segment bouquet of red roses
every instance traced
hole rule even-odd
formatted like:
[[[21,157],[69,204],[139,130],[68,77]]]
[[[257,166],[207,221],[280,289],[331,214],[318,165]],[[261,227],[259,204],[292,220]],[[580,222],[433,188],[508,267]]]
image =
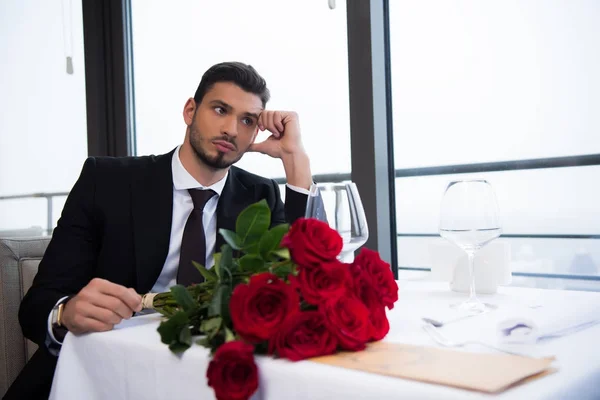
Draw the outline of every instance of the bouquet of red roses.
[[[162,340],[175,352],[183,352],[192,345],[194,336],[202,335],[197,343],[210,348],[213,356],[207,372],[208,382],[219,400],[248,398],[258,389],[258,373],[253,354],[267,354],[295,361],[334,353],[339,350],[358,351],[365,348],[366,343],[382,339],[390,331],[385,308],[391,309],[398,298],[398,287],[389,265],[375,251],[363,249],[350,265],[336,260],[342,249],[342,237],[326,223],[313,219],[300,219],[291,226],[281,225],[269,229],[271,214],[265,200],[250,206],[239,215],[235,231],[220,230],[227,243],[215,257],[215,267],[209,270],[195,263],[206,281],[189,287],[175,286],[170,292],[153,295],[144,299],[147,307],[156,309],[168,318],[158,328]]]

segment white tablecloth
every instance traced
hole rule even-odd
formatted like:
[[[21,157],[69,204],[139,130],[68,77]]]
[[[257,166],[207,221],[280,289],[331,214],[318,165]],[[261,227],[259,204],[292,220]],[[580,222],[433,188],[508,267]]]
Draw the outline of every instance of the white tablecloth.
[[[274,400],[278,399],[488,399],[585,399],[600,398],[600,324],[588,329],[540,344],[517,346],[520,352],[536,356],[555,355],[558,372],[508,390],[498,395],[490,395],[442,386],[348,370],[305,361],[296,363],[261,357],[257,359],[260,372],[260,389],[254,398]],[[196,345],[178,358],[161,341],[156,330],[160,319],[157,314],[130,319],[109,332],[66,337],[58,362],[50,398],[57,400],[84,399],[182,399],[214,399],[213,390],[208,387],[205,375],[209,359],[208,350]],[[522,288],[501,288],[497,294],[481,297],[484,301],[499,305],[496,311],[447,325],[441,330],[454,340],[481,339],[493,345],[496,337],[495,330],[499,321],[516,315],[532,317],[543,324],[600,309],[600,293],[559,291]],[[422,329],[421,317],[450,318],[454,316],[449,304],[464,299],[465,295],[451,292],[445,283],[399,281],[400,299],[389,315],[391,329],[385,341],[436,346]],[[492,351],[476,345],[466,347],[465,351]]]

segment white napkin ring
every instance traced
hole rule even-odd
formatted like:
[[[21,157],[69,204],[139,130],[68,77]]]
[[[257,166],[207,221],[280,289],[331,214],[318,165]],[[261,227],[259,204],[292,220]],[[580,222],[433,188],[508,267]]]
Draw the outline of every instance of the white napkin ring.
[[[539,336],[539,328],[532,320],[520,318],[514,318],[516,319],[511,319],[500,322],[497,327],[497,335],[500,343],[535,343]]]

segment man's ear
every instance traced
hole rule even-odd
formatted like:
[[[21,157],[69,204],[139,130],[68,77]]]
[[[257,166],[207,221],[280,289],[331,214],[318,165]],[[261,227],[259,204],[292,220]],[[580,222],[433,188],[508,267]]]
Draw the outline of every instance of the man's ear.
[[[194,99],[193,98],[189,98],[186,102],[183,111],[183,115],[184,121],[188,127],[189,126],[193,123],[194,116],[196,111],[196,103]]]

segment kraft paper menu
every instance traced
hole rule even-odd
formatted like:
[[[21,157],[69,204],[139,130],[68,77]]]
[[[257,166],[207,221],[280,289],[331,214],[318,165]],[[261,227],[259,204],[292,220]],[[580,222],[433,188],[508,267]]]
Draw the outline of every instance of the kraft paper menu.
[[[379,342],[368,345],[366,350],[359,352],[347,352],[310,359],[310,361],[394,377],[409,379],[490,393],[500,392],[528,378],[547,375],[553,371],[550,366],[553,360],[549,358],[540,359],[497,353],[475,353],[453,350],[393,343]]]

